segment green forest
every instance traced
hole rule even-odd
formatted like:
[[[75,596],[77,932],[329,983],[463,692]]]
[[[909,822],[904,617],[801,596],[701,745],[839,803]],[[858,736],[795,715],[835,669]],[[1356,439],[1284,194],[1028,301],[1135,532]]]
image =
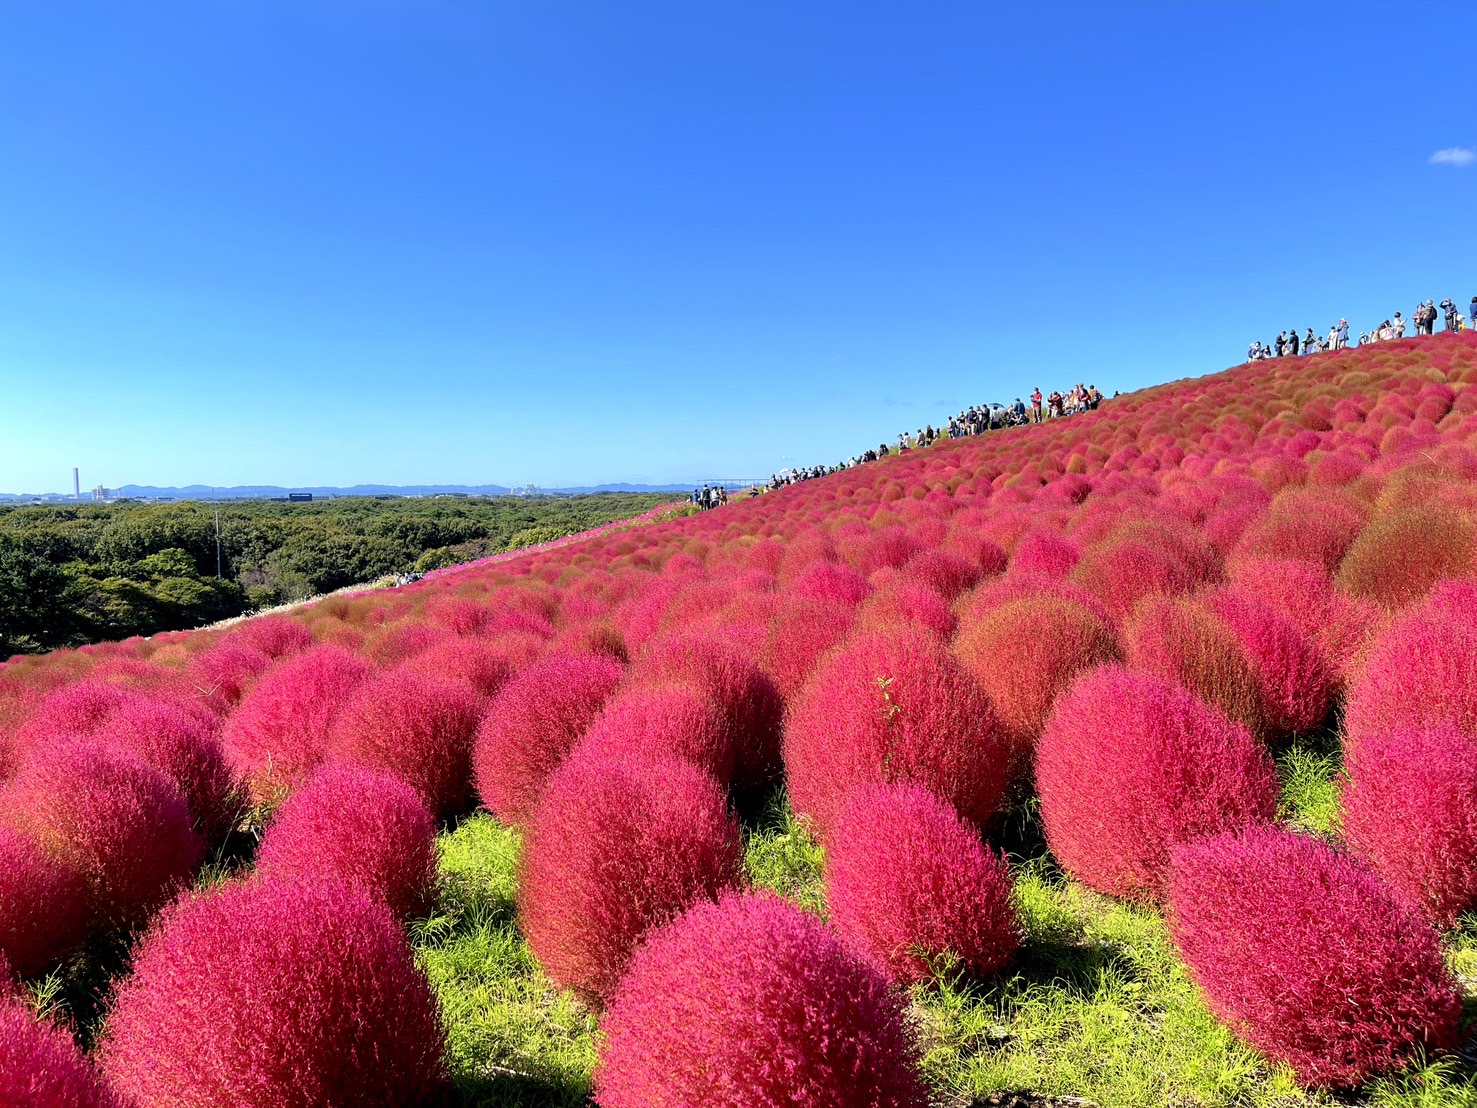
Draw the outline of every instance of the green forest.
[[[0,657],[190,627],[409,571],[425,571],[557,538],[638,514],[672,498],[669,494],[619,494],[560,497],[431,498],[344,498],[306,503],[255,501],[0,506]],[[217,509],[219,513],[219,580],[217,576]]]

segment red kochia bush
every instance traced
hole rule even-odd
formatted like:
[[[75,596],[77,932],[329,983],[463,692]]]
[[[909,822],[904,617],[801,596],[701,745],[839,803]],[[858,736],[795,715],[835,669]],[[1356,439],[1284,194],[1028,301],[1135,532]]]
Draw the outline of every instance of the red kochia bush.
[[[1290,1064],[1303,1084],[1323,1088],[1351,1086],[1404,1062],[1419,1047],[1450,1048],[1457,1043],[1462,996],[1444,966],[1437,934],[1414,908],[1400,901],[1368,868],[1315,839],[1268,826],[1182,845],[1175,852],[1167,893],[1171,936],[1214,1013],[1272,1060]]]
[[[937,969],[940,956],[955,958],[960,967],[976,976],[987,976],[1008,962],[1019,946],[1019,926],[1011,901],[1011,885],[1005,860],[982,844],[978,829],[962,819],[954,809],[918,785],[872,785],[856,789],[838,815],[827,852],[826,883],[832,923],[841,934],[878,961],[894,979],[909,982],[923,979]]]
[[[69,1032],[37,1017],[25,999],[8,993],[7,972],[0,958],[0,1104],[22,1108],[114,1108],[120,1103],[82,1052]]]
[[[371,672],[369,664],[344,649],[324,644],[288,658],[260,677],[222,728],[221,741],[231,767],[246,785],[252,803],[267,802],[296,787],[324,756],[331,719],[355,686]]]
[[[1459,913],[1477,906],[1477,741],[1448,724],[1437,724],[1424,729],[1378,732],[1365,737],[1347,766],[1349,778],[1343,793],[1343,835],[1352,850],[1370,864],[1387,883],[1404,894],[1439,924],[1450,925]]]
[[[32,977],[67,956],[87,937],[87,886],[71,866],[46,854],[32,837],[0,826],[0,953],[20,977]]]
[[[356,687],[332,723],[328,744],[331,755],[338,759],[391,772],[418,790],[435,816],[447,816],[465,807],[471,789],[471,753],[480,717],[480,700],[473,691],[458,683],[405,670],[392,670],[369,678]]]
[[[487,711],[476,737],[473,760],[476,789],[486,807],[505,824],[526,822],[545,781],[589,727],[622,678],[625,668],[611,658],[581,653],[553,655],[521,671],[504,686]]]
[[[1171,847],[1180,842],[1273,819],[1280,789],[1274,765],[1264,746],[1245,729],[1187,691],[1154,677],[1110,665],[1082,674],[1060,698],[1037,747],[1036,772],[1042,819],[1050,848],[1060,863],[1086,884],[1110,895],[1152,900],[1161,894]]]
[[[191,657],[186,667],[186,675],[205,698],[219,701],[226,706],[236,705],[256,678],[272,664],[273,658],[266,653],[246,645],[225,641]]]
[[[761,662],[786,700],[794,696],[804,684],[823,655],[847,636],[855,618],[855,609],[851,605],[834,601],[817,601],[787,596],[780,610],[769,621],[760,655]]]
[[[1007,602],[981,613],[966,607],[955,643],[956,655],[984,686],[1017,753],[1028,756],[1046,723],[1056,697],[1080,671],[1118,659],[1117,638],[1109,624],[1086,607],[1066,597],[1044,592]]]
[[[653,936],[635,957],[604,1021],[605,1043],[595,1074],[595,1096],[602,1108],[649,1108],[654,1105],[701,1105],[710,1108],[924,1108],[928,1094],[916,1073],[917,1055],[904,1020],[903,1001],[877,969],[853,951],[818,919],[769,892],[700,904]]]
[[[737,823],[727,809],[724,790],[704,771],[674,759],[615,759],[599,757],[580,750],[550,777],[528,832],[519,883],[519,920],[533,952],[553,981],[597,1001],[609,997],[642,937],[695,903],[740,884],[741,852]]]
[[[134,953],[132,974],[117,987],[98,1053],[103,1072],[120,1094],[138,1103],[287,1108],[326,1104],[430,1104],[445,1088],[442,1031],[432,990],[416,967],[405,936],[387,908],[364,891],[345,885],[263,880],[228,886],[183,899],[164,912]]]
[[[732,778],[736,754],[731,729],[727,728],[714,701],[697,687],[677,684],[627,688],[611,697],[579,746],[580,750],[608,757],[677,758],[707,771],[721,784]]]
[[[517,670],[508,648],[488,640],[468,635],[430,647],[416,654],[400,665],[408,671],[462,683],[484,697],[493,697]]]
[[[793,704],[785,735],[785,759],[790,799],[797,812],[809,817],[823,838],[851,790],[868,783],[915,782],[929,788],[977,824],[988,820],[998,808],[1007,782],[1008,744],[982,687],[937,641],[924,632],[901,630],[891,635],[863,633],[827,656]]]
[[[224,641],[249,647],[262,652],[275,659],[307,649],[313,645],[312,632],[306,625],[287,616],[278,615],[248,619],[233,628]]]
[[[1336,681],[1315,646],[1285,615],[1253,593],[1236,587],[1212,589],[1205,597],[1206,606],[1233,632],[1259,681],[1261,696],[1261,711],[1265,726],[1274,737],[1307,731],[1321,724],[1328,713]]]
[[[197,833],[209,844],[223,837],[235,820],[239,805],[235,794],[235,785],[217,739],[201,720],[168,701],[140,696],[119,707],[94,733],[94,739],[137,753],[171,780],[181,790],[189,806]]]
[[[436,884],[435,821],[417,790],[390,773],[360,766],[338,764],[324,766],[279,808],[263,836],[256,858],[261,876],[344,882],[357,885],[384,901],[398,918],[410,918],[430,906]]]
[[[1450,583],[1437,587],[1425,604],[1403,614],[1377,635],[1348,690],[1345,715],[1345,746],[1352,757],[1364,738],[1384,732],[1449,723],[1477,737],[1477,602],[1472,601],[1473,586]]]
[[[85,939],[87,920],[87,889],[80,876],[66,863],[47,855],[32,837],[0,826],[0,953],[20,976],[35,976],[74,950]]]
[[[780,771],[780,748],[783,708],[777,686],[745,650],[721,631],[693,628],[666,633],[650,641],[630,672],[633,683],[649,685],[677,682],[699,687],[712,700],[735,752],[734,778],[740,786],[755,786],[774,779]]]
[[[138,923],[182,887],[203,855],[204,843],[192,830],[192,818],[182,793],[163,774],[132,752],[83,740],[53,743],[36,753],[0,797],[0,807],[5,823],[34,837],[44,851],[79,874],[88,887],[90,910],[102,925],[126,927]]]

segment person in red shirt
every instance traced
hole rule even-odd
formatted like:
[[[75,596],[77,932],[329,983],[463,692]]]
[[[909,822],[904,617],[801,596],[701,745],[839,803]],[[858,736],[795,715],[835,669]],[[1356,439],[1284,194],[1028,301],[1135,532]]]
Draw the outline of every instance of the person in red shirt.
[[[1042,420],[1042,402],[1043,398],[1039,386],[1033,390],[1031,395],[1032,411],[1031,419],[1033,423],[1040,423]]]

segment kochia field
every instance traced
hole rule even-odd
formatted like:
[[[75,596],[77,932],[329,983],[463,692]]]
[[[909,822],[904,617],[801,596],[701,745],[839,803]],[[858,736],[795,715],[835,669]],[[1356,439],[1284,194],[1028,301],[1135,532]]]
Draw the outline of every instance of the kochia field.
[[[1477,995],[1477,539],[1477,335],[1461,333],[1251,364],[1109,400],[1098,411],[916,449],[694,516],[659,511],[546,548],[440,571],[417,583],[215,628],[11,659],[0,676],[0,1103],[109,1105],[545,1104],[766,1106],[1098,1103],[1102,1105],[1477,1104],[1464,1012]]]

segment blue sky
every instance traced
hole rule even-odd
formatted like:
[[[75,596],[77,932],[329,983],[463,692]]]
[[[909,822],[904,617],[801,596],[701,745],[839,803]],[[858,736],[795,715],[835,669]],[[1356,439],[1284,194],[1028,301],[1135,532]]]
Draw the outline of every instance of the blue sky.
[[[86,484],[663,482],[766,474],[784,465],[834,460],[964,406],[1085,379],[1110,392],[1220,369],[1284,327],[1368,326],[1422,298],[1477,294],[1477,165],[1430,161],[1437,150],[1477,150],[1477,20],[1470,5],[1038,5],[903,3],[222,2],[91,4],[0,2],[0,491],[63,490],[77,464]]]

